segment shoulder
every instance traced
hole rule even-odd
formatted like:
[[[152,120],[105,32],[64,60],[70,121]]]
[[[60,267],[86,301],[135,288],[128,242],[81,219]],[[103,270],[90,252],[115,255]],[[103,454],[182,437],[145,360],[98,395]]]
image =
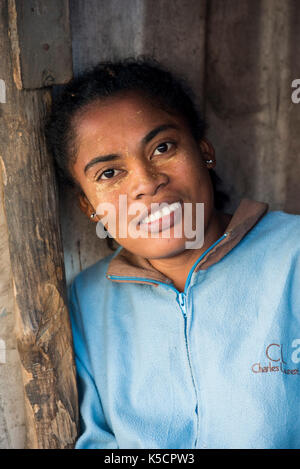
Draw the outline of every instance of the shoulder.
[[[270,260],[271,263],[284,264],[292,264],[295,260],[300,261],[300,215],[290,214],[283,211],[271,211],[266,214],[248,234],[246,237],[249,242],[248,246],[254,255],[256,253],[261,256],[261,260]]]
[[[106,273],[110,262],[119,250],[109,255],[93,264],[76,275],[69,287],[68,290],[69,301],[76,303],[83,303],[90,302],[92,298],[94,298],[99,295],[99,292],[103,291],[103,289],[111,285],[112,282],[106,278]]]
[[[264,221],[266,225],[284,229],[285,227],[285,223],[288,227],[293,226],[299,230],[300,230],[300,215],[298,214],[292,214],[282,211],[269,211],[262,219],[262,221]]]
[[[263,236],[265,241],[281,243],[284,245],[296,246],[300,247],[300,215],[292,214],[287,213],[283,211],[270,211],[264,216],[256,226],[253,231],[257,235]]]
[[[86,356],[87,342],[93,343],[94,340],[93,335],[95,330],[102,330],[103,322],[106,312],[109,307],[106,300],[107,296],[107,290],[111,288],[112,282],[106,278],[106,273],[109,263],[116,253],[113,253],[80,272],[73,280],[68,289],[68,304],[73,336],[73,341],[76,354],[87,362],[88,360]]]
[[[106,272],[109,264],[112,259],[116,253],[113,253],[109,255],[93,264],[76,275],[73,281],[76,284],[77,288],[84,288],[82,287],[92,288],[95,284],[99,284],[105,277]]]

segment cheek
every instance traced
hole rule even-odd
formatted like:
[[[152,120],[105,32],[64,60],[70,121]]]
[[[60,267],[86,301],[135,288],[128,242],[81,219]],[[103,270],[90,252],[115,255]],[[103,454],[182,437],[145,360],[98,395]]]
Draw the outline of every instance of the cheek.
[[[119,195],[128,193],[126,190],[128,186],[128,174],[118,181],[114,182],[91,184],[88,190],[91,195],[91,199],[98,203],[108,202],[114,204],[118,204]]]
[[[98,189],[97,189],[95,197],[95,202],[97,207],[100,204],[109,204],[113,206],[114,206],[116,212],[118,212],[118,210],[119,192],[107,191],[104,192]]]
[[[184,180],[186,184],[190,184],[191,181],[200,180],[204,177],[203,170],[201,165],[201,161],[200,156],[192,156],[187,153],[182,153],[184,154],[174,156],[174,158],[170,167],[171,172],[174,178],[181,181]]]

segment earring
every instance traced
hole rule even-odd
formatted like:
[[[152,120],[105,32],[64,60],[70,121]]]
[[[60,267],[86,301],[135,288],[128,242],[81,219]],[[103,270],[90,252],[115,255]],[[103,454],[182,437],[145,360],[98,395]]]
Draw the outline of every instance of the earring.
[[[210,160],[205,160],[206,164],[210,164],[214,162],[211,158]]]
[[[91,219],[94,219],[96,215],[96,214],[94,211],[90,216]]]

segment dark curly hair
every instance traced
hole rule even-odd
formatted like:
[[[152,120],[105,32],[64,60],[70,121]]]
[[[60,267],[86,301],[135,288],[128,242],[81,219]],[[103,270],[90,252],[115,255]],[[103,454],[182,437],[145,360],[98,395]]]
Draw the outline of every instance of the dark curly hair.
[[[74,122],[74,117],[79,115],[89,105],[98,100],[102,100],[126,91],[139,91],[155,102],[157,106],[182,116],[185,120],[194,138],[198,141],[205,136],[206,125],[195,105],[195,96],[185,80],[172,74],[152,58],[141,56],[137,58],[128,58],[124,60],[102,62],[92,68],[86,70],[63,87],[56,95],[53,100],[52,111],[46,124],[45,132],[48,149],[53,156],[56,170],[61,181],[81,190],[72,175],[71,168],[76,159],[76,138]],[[218,188],[222,182],[214,170],[210,169],[210,173],[214,192],[214,202],[216,210],[222,210],[230,197]],[[112,246],[112,240],[107,237],[110,247]]]

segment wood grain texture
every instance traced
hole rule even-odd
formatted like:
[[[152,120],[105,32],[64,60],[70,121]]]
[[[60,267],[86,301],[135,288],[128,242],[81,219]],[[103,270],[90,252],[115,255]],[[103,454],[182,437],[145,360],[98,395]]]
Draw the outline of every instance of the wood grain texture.
[[[24,449],[25,431],[24,400],[20,361],[17,349],[16,338],[14,332],[15,319],[14,308],[14,300],[12,284],[12,277],[8,245],[8,236],[6,223],[3,208],[3,197],[2,190],[0,190],[0,449]],[[2,174],[2,166],[0,161],[0,182]]]
[[[11,41],[15,64],[17,64],[18,78],[16,81],[19,89],[35,89],[56,84],[62,84],[68,82],[72,77],[72,56],[68,1],[64,0],[9,0],[11,36]]]
[[[18,90],[13,78],[14,72],[12,64],[9,37],[9,19],[7,2],[1,1],[0,6],[0,76],[6,83],[6,104],[1,104],[0,153],[2,159],[3,189],[3,196],[9,239],[9,246],[15,298],[17,341],[21,362],[25,396],[27,439],[26,447],[31,448],[72,448],[77,435],[78,412],[75,368],[72,347],[72,339],[66,302],[66,292],[62,244],[58,214],[58,197],[52,162],[46,150],[43,132],[43,123],[51,102],[49,90],[38,90],[34,91]]]

